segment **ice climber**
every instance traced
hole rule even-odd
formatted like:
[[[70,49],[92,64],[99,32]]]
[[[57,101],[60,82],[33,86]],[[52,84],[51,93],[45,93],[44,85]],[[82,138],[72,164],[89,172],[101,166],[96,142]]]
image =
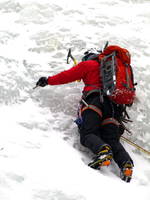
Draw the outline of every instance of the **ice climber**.
[[[120,137],[123,133],[125,129],[121,122],[121,120],[124,114],[124,105],[119,104],[114,101],[107,95],[102,95],[102,75],[100,75],[100,70],[101,64],[97,58],[97,55],[93,53],[86,53],[83,58],[81,62],[67,70],[59,73],[55,75],[47,77],[42,77],[37,81],[36,86],[44,87],[48,85],[55,85],[66,84],[78,80],[82,80],[84,83],[83,93],[81,101],[81,108],[79,112],[79,120],[77,120],[78,128],[80,136],[80,141],[82,145],[90,149],[95,155],[89,166],[95,169],[97,169],[103,166],[107,166],[111,163],[112,159],[114,160],[120,169],[120,175],[121,179],[129,183],[132,177],[133,167],[134,166],[133,161],[129,154],[120,142]]]

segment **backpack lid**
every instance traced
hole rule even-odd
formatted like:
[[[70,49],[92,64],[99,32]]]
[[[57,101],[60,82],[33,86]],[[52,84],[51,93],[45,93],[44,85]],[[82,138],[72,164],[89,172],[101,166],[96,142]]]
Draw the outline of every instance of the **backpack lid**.
[[[122,60],[122,62],[129,64],[131,63],[131,56],[128,50],[124,48],[122,48],[118,46],[114,45],[109,45],[111,46],[107,46],[102,53],[102,54],[99,55],[99,59],[101,59],[105,56],[110,54],[115,51],[116,52],[116,56],[120,59]]]

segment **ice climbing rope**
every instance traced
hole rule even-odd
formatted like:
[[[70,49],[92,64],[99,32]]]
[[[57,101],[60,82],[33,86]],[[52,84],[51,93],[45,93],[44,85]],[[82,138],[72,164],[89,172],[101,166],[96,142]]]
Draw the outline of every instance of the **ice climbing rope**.
[[[135,147],[140,151],[144,153],[145,153],[150,156],[150,151],[149,151],[145,149],[133,142],[126,138],[127,137],[121,136],[121,139],[131,145]]]

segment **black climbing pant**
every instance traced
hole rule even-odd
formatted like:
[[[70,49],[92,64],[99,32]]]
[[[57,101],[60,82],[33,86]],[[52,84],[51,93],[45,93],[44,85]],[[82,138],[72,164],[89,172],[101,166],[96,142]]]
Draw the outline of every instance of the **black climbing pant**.
[[[104,97],[104,100],[102,104],[100,101],[100,97],[98,93],[93,93],[86,99],[85,100],[88,105],[93,105],[100,109],[102,113],[102,117],[96,112],[91,109],[87,109],[83,111],[82,116],[82,122],[79,128],[80,138],[81,144],[86,147],[90,149],[93,153],[97,154],[100,150],[103,145],[108,144],[111,146],[113,154],[113,158],[120,168],[122,167],[125,162],[130,160],[133,163],[132,159],[123,146],[120,142],[120,137],[123,133],[124,129],[120,126],[117,124],[112,122],[104,124],[102,122],[107,119],[114,119],[117,121],[121,115],[121,111],[120,106],[115,104],[106,97]]]

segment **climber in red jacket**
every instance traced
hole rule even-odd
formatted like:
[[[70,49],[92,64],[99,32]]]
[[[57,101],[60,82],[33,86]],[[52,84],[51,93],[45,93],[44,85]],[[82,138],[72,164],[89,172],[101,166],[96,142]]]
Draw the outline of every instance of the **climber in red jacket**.
[[[99,63],[94,60],[88,60],[90,61],[82,62],[81,62],[77,65],[68,70],[64,71],[46,79],[46,81],[43,81],[43,84],[56,85],[64,84],[76,81],[82,79],[85,85],[83,92],[92,91],[90,90],[96,89],[101,87],[100,83],[99,72]]]
[[[42,77],[37,81],[36,86],[40,86],[43,87],[47,85],[57,85],[69,83],[78,80],[83,80],[85,85],[83,90],[83,94],[81,104],[82,104],[81,109],[79,113],[81,119],[78,123],[81,144],[90,149],[95,155],[95,156],[89,166],[95,169],[97,169],[103,166],[108,166],[113,158],[121,170],[121,179],[127,182],[130,182],[132,174],[133,162],[130,156],[119,141],[121,135],[124,131],[124,128],[120,125],[119,120],[122,115],[122,106],[118,105],[113,102],[106,96],[104,96],[102,101],[101,98],[100,89],[102,84],[100,74],[100,63],[95,59],[93,60],[95,54],[90,53],[83,58],[83,61],[78,64],[70,69],[59,73],[53,76],[48,77]]]

